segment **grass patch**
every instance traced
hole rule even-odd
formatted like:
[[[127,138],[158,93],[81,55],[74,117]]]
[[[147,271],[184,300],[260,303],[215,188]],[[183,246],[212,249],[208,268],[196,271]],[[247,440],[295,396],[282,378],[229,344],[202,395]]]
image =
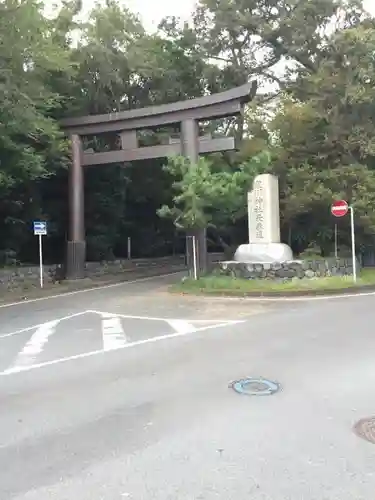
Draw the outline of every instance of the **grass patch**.
[[[285,294],[289,293],[308,292],[329,292],[374,285],[375,289],[375,269],[365,269],[358,275],[356,284],[351,276],[339,277],[326,277],[322,278],[281,281],[266,279],[256,279],[252,280],[240,279],[223,276],[208,276],[195,280],[189,278],[171,286],[170,291],[175,293],[194,294],[231,295],[243,296],[249,294],[280,293]]]

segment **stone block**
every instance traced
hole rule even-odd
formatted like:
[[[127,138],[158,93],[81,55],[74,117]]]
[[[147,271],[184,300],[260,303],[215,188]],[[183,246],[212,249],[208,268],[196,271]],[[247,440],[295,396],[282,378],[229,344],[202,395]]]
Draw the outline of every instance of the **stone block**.
[[[315,277],[315,273],[314,270],[311,269],[307,269],[305,272],[305,277],[310,278],[310,279]]]
[[[302,268],[305,270],[310,269],[311,265],[311,261],[309,260],[303,260],[302,263]]]
[[[278,262],[276,262],[271,264],[271,269],[275,271],[277,271],[281,269],[282,269],[282,264]]]

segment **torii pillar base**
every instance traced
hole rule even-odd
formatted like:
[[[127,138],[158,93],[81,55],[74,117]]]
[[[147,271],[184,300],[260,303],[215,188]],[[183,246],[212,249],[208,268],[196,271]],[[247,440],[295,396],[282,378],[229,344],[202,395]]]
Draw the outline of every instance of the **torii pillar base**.
[[[69,280],[81,279],[85,277],[85,268],[86,246],[86,241],[68,241],[67,244],[66,269],[66,279]]]

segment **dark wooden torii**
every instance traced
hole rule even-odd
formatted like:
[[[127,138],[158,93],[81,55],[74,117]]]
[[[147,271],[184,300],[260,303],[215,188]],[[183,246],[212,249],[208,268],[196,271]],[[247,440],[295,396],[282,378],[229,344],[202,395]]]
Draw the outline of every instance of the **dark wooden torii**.
[[[66,278],[71,279],[84,278],[86,248],[84,222],[84,182],[83,167],[88,166],[166,157],[176,154],[182,154],[196,162],[199,154],[233,150],[237,148],[233,137],[213,138],[199,137],[198,122],[233,116],[243,113],[244,105],[255,97],[257,86],[255,81],[233,89],[212,95],[181,101],[175,103],[101,115],[93,115],[62,120],[61,125],[66,134],[71,138],[72,152],[72,161],[69,178],[69,234],[67,247]],[[149,129],[154,130],[169,125],[180,125],[180,140],[154,146],[138,147],[137,131]],[[111,132],[118,134],[121,140],[121,149],[105,152],[93,152],[83,151],[81,137]],[[204,230],[197,233],[198,251],[198,269],[203,272],[206,267],[206,238]]]

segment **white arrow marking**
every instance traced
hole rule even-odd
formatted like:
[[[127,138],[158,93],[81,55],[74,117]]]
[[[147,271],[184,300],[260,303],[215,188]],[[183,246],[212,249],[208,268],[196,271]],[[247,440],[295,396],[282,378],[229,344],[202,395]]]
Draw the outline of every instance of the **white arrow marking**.
[[[35,332],[30,339],[25,345],[22,351],[18,355],[15,362],[10,370],[13,370],[18,368],[32,365],[35,359],[43,350],[48,341],[50,336],[55,332],[57,324],[59,323],[59,320],[55,320],[43,324],[38,327]]]
[[[122,327],[120,318],[112,315],[102,315],[102,323],[103,345],[103,349],[106,351],[118,349],[127,344],[127,340]]]

